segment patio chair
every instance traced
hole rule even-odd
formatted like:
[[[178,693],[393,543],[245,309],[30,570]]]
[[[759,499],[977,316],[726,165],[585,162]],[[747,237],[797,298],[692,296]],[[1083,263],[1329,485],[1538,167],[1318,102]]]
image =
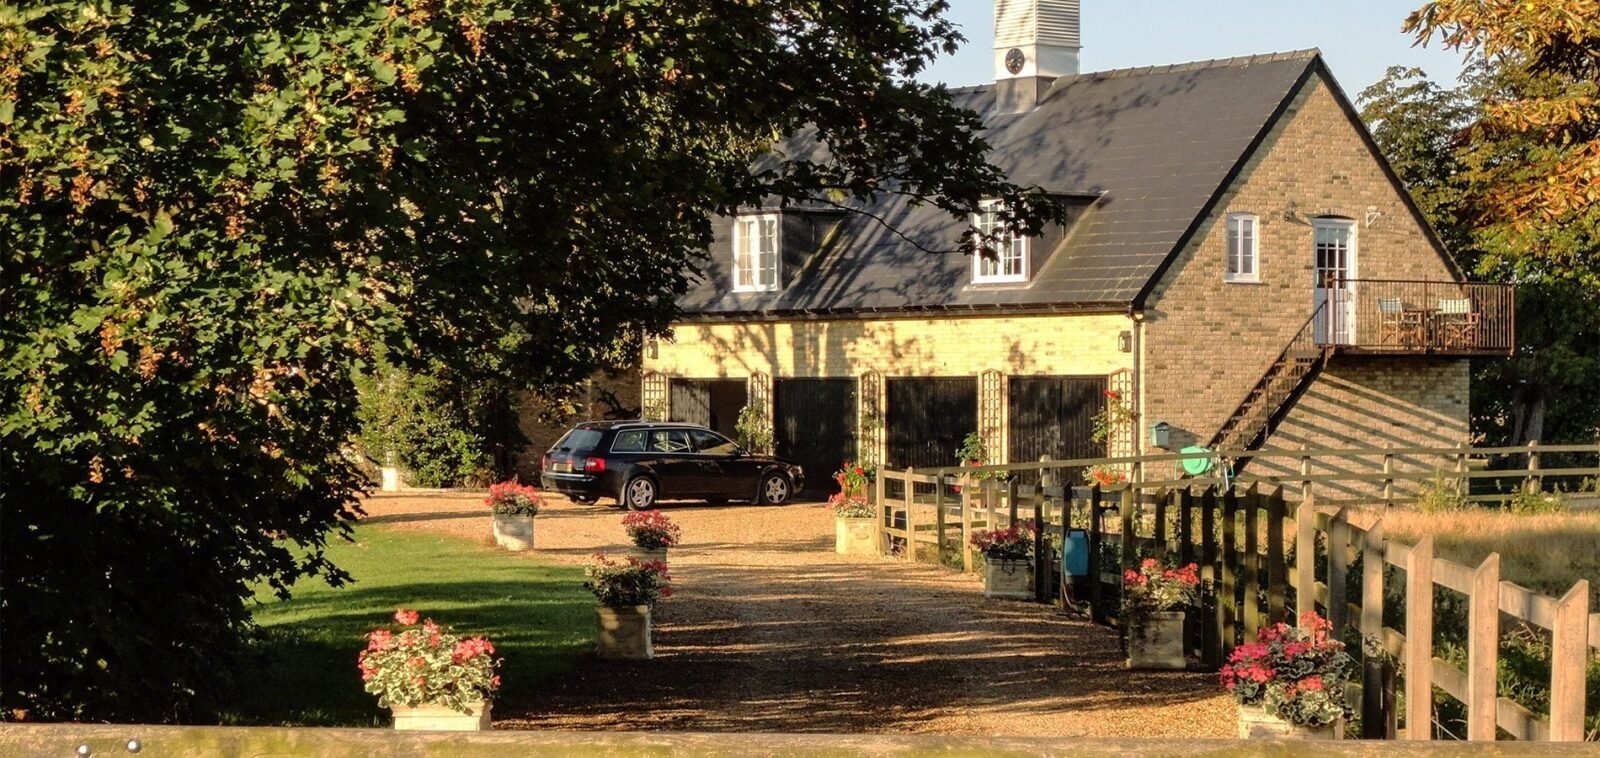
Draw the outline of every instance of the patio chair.
[[[1443,342],[1446,348],[1459,348],[1468,347],[1474,344],[1479,322],[1479,314],[1473,310],[1471,298],[1443,299],[1438,301],[1437,318]]]
[[[1425,326],[1420,312],[1407,310],[1401,298],[1397,297],[1381,297],[1376,300],[1379,320],[1378,343],[1383,346],[1399,346],[1420,344],[1424,338]]]

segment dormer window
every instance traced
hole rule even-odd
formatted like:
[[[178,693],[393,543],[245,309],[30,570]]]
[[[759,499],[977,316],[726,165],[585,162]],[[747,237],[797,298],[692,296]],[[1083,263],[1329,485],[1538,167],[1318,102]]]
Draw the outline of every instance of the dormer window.
[[[733,287],[735,292],[777,291],[780,279],[779,218],[776,214],[739,216],[734,222],[733,253]]]
[[[995,238],[994,247],[996,256],[991,258],[975,251],[974,257],[973,282],[978,284],[1027,282],[1029,267],[1029,249],[1028,238],[1014,234],[999,227],[999,235]],[[988,201],[983,206],[983,210],[974,217],[974,225],[986,237],[997,230],[999,205],[997,201]]]

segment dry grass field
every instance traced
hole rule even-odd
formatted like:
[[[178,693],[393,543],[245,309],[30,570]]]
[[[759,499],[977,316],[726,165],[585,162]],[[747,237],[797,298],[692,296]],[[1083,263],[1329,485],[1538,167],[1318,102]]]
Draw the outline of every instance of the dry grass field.
[[[1600,610],[1600,511],[1569,511],[1551,514],[1525,515],[1497,509],[1473,508],[1456,511],[1427,513],[1396,508],[1382,514],[1387,536],[1412,544],[1425,535],[1433,535],[1438,556],[1466,565],[1476,565],[1491,553],[1500,553],[1502,578],[1557,598],[1580,579],[1589,579],[1593,606]]]

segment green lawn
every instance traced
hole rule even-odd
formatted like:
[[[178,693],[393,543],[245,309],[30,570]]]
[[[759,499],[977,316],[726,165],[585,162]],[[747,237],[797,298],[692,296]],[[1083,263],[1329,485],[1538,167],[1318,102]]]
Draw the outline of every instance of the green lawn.
[[[503,660],[503,686],[497,701],[510,711],[520,704],[534,705],[541,683],[564,674],[593,646],[593,598],[582,587],[581,567],[544,564],[536,556],[510,554],[460,538],[374,525],[356,529],[356,542],[333,545],[331,559],[355,578],[355,582],[335,590],[318,579],[303,580],[290,601],[282,602],[264,590],[255,617],[266,633],[266,660],[256,676],[239,682],[237,704],[224,716],[225,723],[258,725],[377,726],[388,723],[374,696],[364,692],[356,664],[367,631],[389,622],[396,607],[412,608],[462,633],[489,635]]]

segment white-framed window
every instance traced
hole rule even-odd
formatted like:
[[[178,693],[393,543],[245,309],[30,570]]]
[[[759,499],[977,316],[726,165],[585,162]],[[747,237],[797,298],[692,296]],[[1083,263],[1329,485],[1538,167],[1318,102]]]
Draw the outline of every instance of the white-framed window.
[[[1226,257],[1225,282],[1260,282],[1258,247],[1258,216],[1247,213],[1232,213],[1227,216],[1226,233]]]
[[[736,292],[772,291],[778,289],[780,280],[779,217],[775,214],[739,216],[734,221],[733,256],[733,287]]]
[[[974,251],[973,283],[1027,282],[1029,267],[1029,249],[1028,238],[1004,230],[995,243],[996,257],[990,258]],[[986,236],[996,229],[998,202],[989,202],[984,204],[982,211],[974,216],[974,226]]]

